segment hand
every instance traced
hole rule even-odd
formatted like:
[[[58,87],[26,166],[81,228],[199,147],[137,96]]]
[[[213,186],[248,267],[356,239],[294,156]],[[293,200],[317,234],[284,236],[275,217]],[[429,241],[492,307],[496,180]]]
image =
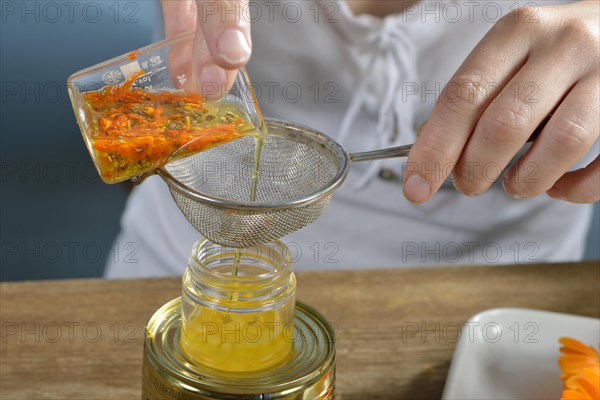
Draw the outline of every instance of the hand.
[[[439,189],[445,179],[452,173],[456,188],[466,195],[475,196],[487,190],[525,143],[534,130],[550,113],[554,114],[531,147],[503,177],[504,191],[516,198],[528,198],[546,192],[549,196],[577,203],[591,203],[600,200],[600,158],[578,171],[567,172],[570,167],[584,156],[599,136],[600,97],[599,26],[599,4],[595,1],[585,1],[562,6],[520,9],[502,18],[479,43],[445,87],[428,120],[425,124],[409,156],[404,177],[404,194],[413,203],[424,203]]]
[[[176,48],[170,56],[169,64],[192,75],[195,89],[207,97],[220,97],[224,89],[219,93],[206,93],[208,87],[230,88],[234,81],[238,70],[248,62],[251,54],[250,21],[243,14],[248,11],[248,0],[162,0],[166,37],[169,38],[192,30],[196,31],[193,50],[184,47]]]

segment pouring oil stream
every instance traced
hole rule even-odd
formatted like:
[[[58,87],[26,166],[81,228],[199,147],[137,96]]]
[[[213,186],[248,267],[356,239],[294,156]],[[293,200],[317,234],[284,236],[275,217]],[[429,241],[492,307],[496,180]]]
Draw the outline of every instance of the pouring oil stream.
[[[256,113],[258,125],[257,130],[257,134],[255,137],[255,147],[252,171],[251,177],[250,194],[249,198],[251,202],[255,201],[257,192],[259,177],[260,162],[264,140],[268,133],[264,119],[252,86],[251,85],[247,87]],[[232,269],[232,276],[237,276],[240,266],[242,249],[236,247]],[[245,70],[241,70],[241,73],[245,75],[246,82],[250,80]],[[233,296],[233,292],[230,297],[230,301]]]

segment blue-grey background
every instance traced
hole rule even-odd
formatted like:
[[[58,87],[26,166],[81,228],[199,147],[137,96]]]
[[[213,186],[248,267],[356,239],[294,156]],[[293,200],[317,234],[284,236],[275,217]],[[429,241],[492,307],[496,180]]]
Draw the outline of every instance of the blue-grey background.
[[[114,243],[127,194],[126,185],[106,185],[97,177],[78,130],[66,88],[66,78],[76,71],[158,40],[163,30],[158,2],[149,1],[94,1],[65,2],[43,1],[4,1],[0,3],[0,76],[1,87],[0,144],[1,165],[0,222],[1,261],[0,280],[50,279],[101,276],[107,257],[125,257],[132,250],[122,243]],[[597,203],[586,255],[588,259],[600,259],[600,224]]]
[[[101,276],[107,257],[123,257],[131,250],[114,243],[127,194],[126,185],[107,185],[101,182],[91,162],[77,126],[66,88],[66,79],[74,72],[157,40],[163,31],[159,3],[152,1],[80,1],[70,2],[38,1],[4,1],[0,2],[1,86],[0,145],[1,163],[1,280],[44,279]]]

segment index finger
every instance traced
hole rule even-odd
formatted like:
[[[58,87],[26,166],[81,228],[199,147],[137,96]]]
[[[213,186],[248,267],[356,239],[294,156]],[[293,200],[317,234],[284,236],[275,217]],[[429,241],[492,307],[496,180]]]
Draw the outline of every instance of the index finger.
[[[166,38],[170,38],[189,31],[196,29],[197,13],[196,4],[194,0],[162,0],[161,2],[163,14],[165,34]]]
[[[452,171],[481,116],[501,88],[511,79],[524,63],[528,54],[529,44],[527,38],[515,29],[505,29],[506,22],[501,20],[485,36],[466,59],[443,89],[429,118],[423,127],[409,155],[403,176],[403,189],[405,197],[410,201],[417,204],[423,203],[436,193]]]

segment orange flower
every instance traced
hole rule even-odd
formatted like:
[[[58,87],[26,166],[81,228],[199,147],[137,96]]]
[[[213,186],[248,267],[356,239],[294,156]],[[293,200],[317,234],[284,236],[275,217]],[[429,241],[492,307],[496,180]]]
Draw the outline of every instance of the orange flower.
[[[135,50],[133,51],[132,51],[127,55],[129,59],[133,61],[134,60],[136,59],[139,52],[139,50]]]
[[[561,400],[600,400],[600,355],[594,348],[586,345],[572,338],[563,337],[558,340],[564,346],[560,348],[562,354],[558,360],[559,365],[563,373],[561,377],[564,383],[564,389]]]

